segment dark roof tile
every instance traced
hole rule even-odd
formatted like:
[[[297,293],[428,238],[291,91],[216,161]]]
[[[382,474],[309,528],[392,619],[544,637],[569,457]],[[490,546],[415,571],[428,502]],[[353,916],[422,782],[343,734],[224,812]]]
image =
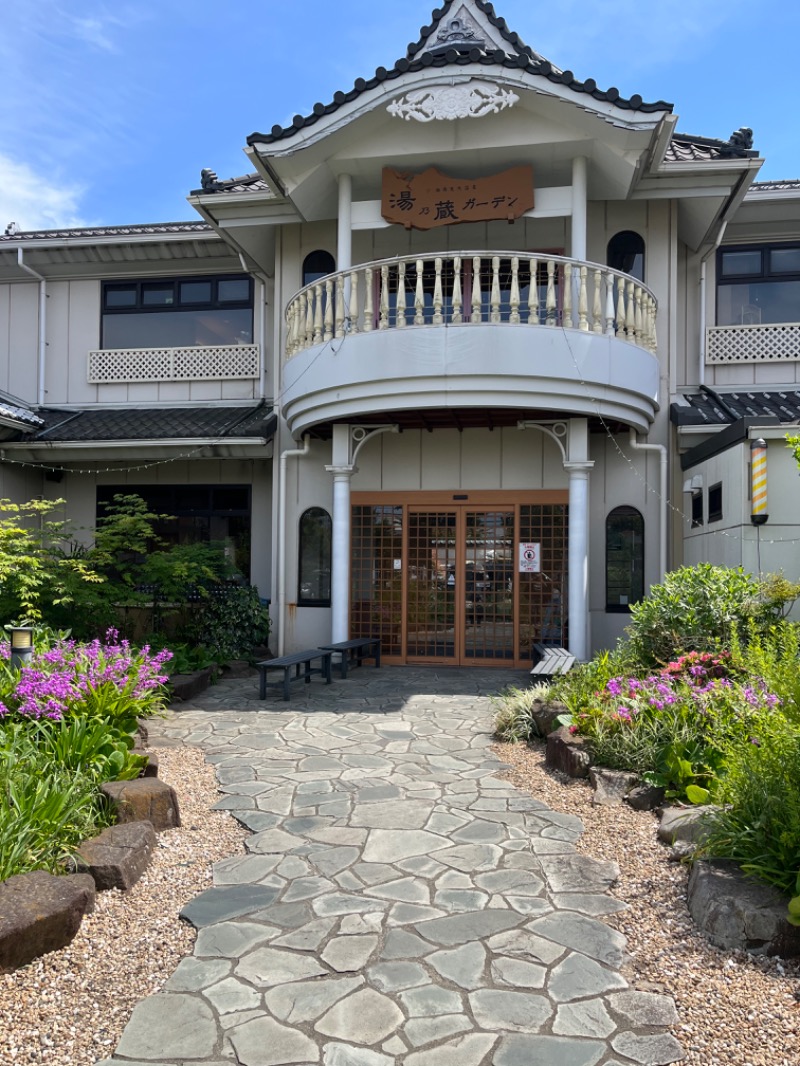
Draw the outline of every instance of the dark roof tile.
[[[673,403],[670,410],[671,421],[678,426],[722,425],[731,424],[741,418],[777,417],[785,425],[800,422],[800,390],[788,390],[758,391],[754,390],[711,394],[707,392],[687,394],[682,397],[683,402]]]
[[[234,407],[164,407],[82,410],[77,411],[43,407],[40,411],[45,427],[23,438],[31,442],[127,441],[201,439],[212,441],[228,438],[261,438],[273,435],[276,419],[269,405],[260,404]]]
[[[37,231],[27,231],[0,235],[0,243],[51,240],[62,240],[113,237],[121,238],[137,236],[160,236],[174,234],[213,233],[212,227],[203,222],[180,222],[174,223],[140,224],[135,225],[60,229]]]
[[[247,139],[248,145],[276,142],[289,139],[299,131],[316,123],[322,115],[332,113],[345,103],[380,84],[409,71],[415,72],[427,67],[436,68],[479,62],[483,65],[493,65],[526,70],[556,83],[567,85],[573,91],[589,95],[599,102],[611,102],[621,109],[649,113],[673,110],[673,104],[662,101],[647,103],[637,94],[628,99],[621,96],[616,88],[601,91],[593,79],[582,82],[576,79],[571,71],[562,71],[522,42],[518,34],[510,31],[504,19],[497,16],[491,3],[475,0],[476,5],[509,46],[509,50],[495,49],[485,52],[477,47],[467,52],[453,48],[438,52],[426,51],[426,41],[458,0],[447,0],[433,12],[431,25],[422,27],[420,41],[409,45],[406,57],[397,60],[390,69],[379,67],[373,77],[356,79],[352,91],[335,93],[332,102],[307,116],[295,116],[292,125],[285,127],[273,126],[269,133],[253,133]]]
[[[728,159],[754,158],[758,156],[758,151],[744,149],[728,141],[676,133],[667,148],[665,155],[665,162],[704,162]]]

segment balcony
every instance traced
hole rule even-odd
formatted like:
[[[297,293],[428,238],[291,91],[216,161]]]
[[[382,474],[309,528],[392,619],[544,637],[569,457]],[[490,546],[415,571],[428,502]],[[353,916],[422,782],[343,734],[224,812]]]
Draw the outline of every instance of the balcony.
[[[553,256],[534,257],[498,251],[397,258],[366,264],[318,280],[293,296],[286,310],[286,344],[283,377],[284,412],[295,435],[319,423],[394,411],[454,408],[526,408],[549,412],[601,415],[646,430],[654,418],[658,392],[656,301],[651,291],[635,279],[600,265]]]

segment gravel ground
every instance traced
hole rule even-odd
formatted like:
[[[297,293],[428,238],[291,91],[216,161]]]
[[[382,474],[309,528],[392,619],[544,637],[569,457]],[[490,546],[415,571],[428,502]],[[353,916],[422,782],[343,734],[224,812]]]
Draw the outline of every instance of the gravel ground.
[[[209,810],[219,797],[212,768],[206,765],[198,748],[159,748],[159,776],[177,790],[183,827],[160,834],[152,863],[141,880],[127,895],[117,891],[98,894],[95,913],[85,918],[75,939],[65,950],[49,954],[10,975],[0,975],[0,1063],[4,1066],[20,1063],[53,1066],[89,1066],[112,1053],[136,1003],[162,986],[183,956],[191,952],[196,931],[177,918],[181,907],[212,884],[211,863],[242,851],[246,831],[227,814]]]
[[[621,876],[613,893],[631,908],[605,919],[627,937],[632,961],[632,983],[642,989],[665,992],[675,997],[681,1022],[675,1033],[687,1051],[684,1062],[693,1066],[798,1066],[800,1062],[800,1004],[794,996],[800,993],[800,966],[797,962],[755,958],[743,953],[727,952],[714,948],[696,930],[686,906],[687,867],[668,861],[668,850],[656,841],[656,816],[623,807],[593,807],[589,782],[569,779],[544,768],[544,744],[534,746],[498,744],[494,747],[499,757],[510,764],[509,779],[555,809],[580,816],[586,828],[577,848],[597,858],[617,861]]]

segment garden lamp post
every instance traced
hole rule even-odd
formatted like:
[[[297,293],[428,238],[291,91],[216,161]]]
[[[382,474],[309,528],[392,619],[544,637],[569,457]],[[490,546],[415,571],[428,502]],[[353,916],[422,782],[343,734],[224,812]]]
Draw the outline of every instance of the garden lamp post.
[[[33,653],[33,637],[34,631],[32,627],[10,627],[11,666],[19,669],[31,660]]]

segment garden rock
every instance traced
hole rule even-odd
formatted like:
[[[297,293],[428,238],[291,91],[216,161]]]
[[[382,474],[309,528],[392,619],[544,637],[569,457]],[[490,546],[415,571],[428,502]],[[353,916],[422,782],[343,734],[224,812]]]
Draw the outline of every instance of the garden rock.
[[[689,909],[696,924],[715,946],[728,950],[743,950],[756,955],[778,955],[785,958],[800,957],[800,929],[788,923],[788,899],[774,888],[749,879],[734,862],[725,860],[695,862],[689,879],[688,894]]]
[[[130,781],[105,782],[101,787],[101,791],[110,804],[120,823],[147,821],[151,822],[156,832],[177,827],[181,825],[177,795],[173,788],[156,778],[140,778]]]
[[[97,890],[102,891],[113,889],[128,890],[138,881],[149,864],[156,841],[155,831],[149,821],[120,824],[110,827],[97,836],[82,843],[77,852],[77,867],[79,872],[89,874],[94,880]]]
[[[662,806],[665,798],[665,788],[647,784],[641,784],[633,788],[625,797],[625,802],[633,809],[639,811],[652,811]]]
[[[148,761],[140,773],[140,777],[158,777],[159,760],[156,754],[146,751],[137,743],[132,750],[132,754],[145,757]]]
[[[54,876],[44,871],[33,872],[13,876],[0,884],[0,972],[9,972],[25,965],[44,954],[61,949],[70,943],[79,929],[83,915],[92,911],[95,899],[95,886],[92,878],[84,874]]]
[[[589,771],[589,779],[595,791],[592,803],[596,805],[621,806],[626,795],[637,782],[639,777],[634,773],[596,768],[592,767]]]
[[[561,727],[547,736],[547,741],[545,761],[547,766],[559,770],[573,778],[584,778],[588,776],[591,762],[585,739],[571,734],[566,727]]]
[[[711,817],[718,808],[712,805],[706,805],[691,808],[669,807],[664,809],[657,832],[659,840],[667,844],[678,845],[688,844],[695,846],[690,850],[694,850],[705,842],[709,834]]]
[[[186,674],[175,674],[170,676],[169,683],[172,693],[172,699],[184,702],[192,699],[207,689],[212,682],[212,667],[207,667],[201,670]]]
[[[535,700],[531,710],[531,718],[535,724],[539,736],[546,738],[554,729],[558,728],[557,723],[558,716],[570,714],[568,708],[564,703]]]

